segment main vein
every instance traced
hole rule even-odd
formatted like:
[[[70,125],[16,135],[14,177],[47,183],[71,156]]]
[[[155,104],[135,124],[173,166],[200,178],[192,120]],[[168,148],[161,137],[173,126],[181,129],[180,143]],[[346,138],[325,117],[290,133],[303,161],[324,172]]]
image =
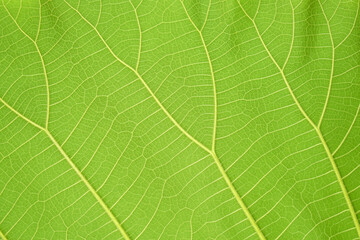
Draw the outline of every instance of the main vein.
[[[39,48],[37,42],[36,43],[37,37],[34,41],[26,32],[24,32],[17,22],[12,16],[4,4],[3,4],[5,9],[10,17],[16,25],[21,32],[33,43],[39,55],[41,62],[44,74],[47,94],[47,108],[46,115],[45,128],[32,121],[17,111],[8,104],[1,98],[0,99],[1,102],[20,117],[32,125],[36,127],[42,131],[46,133],[49,138],[66,160],[80,178],[84,183],[95,198],[103,208],[107,214],[126,240],[130,240],[130,239],[125,231],[122,227],[119,222],[96,191],[77,167],[74,163],[68,156],[59,144],[51,134],[48,129],[50,109],[50,94],[49,85],[45,63]]]
[[[0,97],[0,102],[1,102],[8,108],[17,115],[24,120],[42,131],[46,134],[71,167],[76,173],[89,190],[101,206],[105,211],[117,228],[121,233],[126,240],[130,240],[129,236],[127,234],[117,219],[103,200],[98,194],[82,173],[77,167],[75,164],[65,152],[58,142],[55,139],[49,131],[48,129],[41,126],[26,117],[20,113],[12,107],[1,98]]]
[[[242,209],[244,213],[248,219],[261,240],[265,240],[266,239],[264,235],[259,227],[256,222],[242,198],[237,191],[233,185],[231,181],[223,167],[219,159],[214,151],[212,151],[211,154],[221,174],[238,203]]]
[[[7,240],[6,236],[3,234],[1,230],[0,231],[0,236],[3,240]]]
[[[122,60],[115,54],[96,28],[76,9],[64,0],[67,5],[72,9],[94,30],[105,46],[114,58],[122,64],[133,72],[140,80],[146,89],[158,105],[170,120],[183,134],[200,147],[207,152],[212,156],[221,174],[238,203],[240,205],[248,219],[260,238],[260,239],[264,240],[265,238],[259,227],[257,226],[256,222],[249,211],[247,207],[233,185],[230,179],[226,173],[223,167],[214,150],[215,145],[216,123],[216,106],[217,108],[216,92],[214,75],[210,60],[210,57],[205,44],[204,40],[201,35],[202,42],[204,45],[207,56],[212,74],[212,78],[214,86],[215,113],[214,122],[214,129],[213,136],[212,151],[204,145],[187,132],[172,116],[167,110],[156,96],[136,69],[135,69]]]
[[[48,130],[45,130],[45,132],[59,151],[67,161],[69,164],[84,183],[90,191],[92,194],[100,204],[110,218],[117,228],[121,233],[126,240],[130,240],[129,236],[127,234],[120,224],[116,217],[113,214],[109,208],[103,200],[81,172],[74,163],[68,156],[64,151],[57,141],[54,138]]]
[[[17,22],[10,13],[5,4],[4,5],[4,0],[3,1],[3,5],[7,13],[12,20],[20,31],[33,43],[35,47],[41,61],[43,72],[45,80],[45,83],[47,95],[47,104],[46,119],[45,124],[46,128],[48,128],[50,109],[50,102],[49,85],[47,73],[44,60],[37,43],[37,38],[39,33],[40,25],[39,26],[38,27],[38,32],[35,40],[33,39],[24,31],[22,29]],[[41,14],[41,10],[40,8],[40,12]],[[41,19],[41,15],[39,18]],[[39,19],[39,23],[40,24],[40,20]],[[40,5],[41,7],[41,2]]]
[[[210,153],[214,160],[221,174],[228,186],[241,208],[243,209],[244,213],[250,222],[260,239],[265,239],[264,235],[260,229],[242,198],[236,190],[216,154],[215,149],[217,122],[217,97],[216,84],[214,72],[209,52],[203,36],[202,31],[206,23],[206,19],[207,19],[210,8],[211,1],[209,4],[205,21],[201,29],[199,29],[193,21],[188,13],[184,4],[182,0],[180,0],[183,8],[189,20],[199,35],[205,52],[207,57],[212,79],[214,104],[214,114],[213,127],[212,144],[212,148]]]
[[[212,63],[208,49],[203,36],[202,31],[206,23],[207,22],[204,23],[202,28],[200,29],[197,27],[189,15],[182,0],[180,0],[180,1],[187,16],[189,20],[195,29],[198,33],[202,43],[206,55],[210,70],[212,81],[213,90],[214,106],[214,113],[213,126],[212,145],[212,149],[214,152],[215,148],[216,137],[217,123],[217,105],[218,107],[217,99],[217,95],[215,77]],[[210,7],[211,3],[211,1],[210,1],[205,21],[206,21]]]
[[[201,29],[198,28],[189,15],[184,4],[182,0],[180,0],[180,1],[185,12],[189,20],[195,29],[198,33],[202,43],[207,59],[209,66],[210,71],[212,80],[213,91],[214,107],[213,131],[212,140],[212,150],[215,151],[216,134],[217,126],[217,105],[218,107],[217,98],[217,94],[215,76],[212,63],[208,49],[203,36],[202,32],[206,24],[206,23],[209,13],[211,5],[211,0],[209,0],[209,3],[205,19]]]
[[[295,95],[282,69],[276,61],[272,55],[264,42],[255,22],[246,12],[242,5],[238,2],[240,7],[248,18],[249,18],[252,23],[261,42],[268,55],[272,61],[279,71],[293,100],[302,114],[305,118],[315,130],[320,140],[329,159],[336,176],[350,212],[352,218],[356,229],[359,236],[360,236],[360,225],[358,220],[347,190],[333,156],[330,151],[328,146],[324,138],[319,126],[314,123],[302,107]],[[328,99],[328,94],[327,97]]]

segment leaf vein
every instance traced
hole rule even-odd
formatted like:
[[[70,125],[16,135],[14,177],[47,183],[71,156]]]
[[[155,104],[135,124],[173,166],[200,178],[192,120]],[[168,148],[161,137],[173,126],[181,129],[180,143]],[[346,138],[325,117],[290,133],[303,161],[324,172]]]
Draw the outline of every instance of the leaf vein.
[[[51,141],[56,147],[61,154],[69,164],[89,190],[110,218],[126,240],[130,240],[130,239],[125,231],[122,227],[117,219],[113,214],[106,204],[98,194],[82,173],[77,167],[74,163],[65,152],[49,131],[49,130],[37,124],[24,116],[9,105],[1,98],[0,99],[0,100],[3,104],[20,117],[32,125],[41,130],[48,136]]]
[[[339,170],[332,155],[326,142],[321,132],[319,127],[315,125],[315,124],[310,118],[302,107],[295,95],[283,71],[270,52],[263,40],[260,33],[254,20],[249,17],[245,10],[242,6],[238,0],[239,5],[242,10],[248,17],[252,23],[261,43],[265,49],[268,55],[281,74],[284,81],[287,87],[292,98],[298,107],[300,111],[305,118],[315,130],[320,140],[329,159],[334,171],[344,197],[348,207],[358,234],[360,237],[360,225],[358,220],[347,190],[342,178]],[[287,228],[283,230],[283,234],[284,232]]]

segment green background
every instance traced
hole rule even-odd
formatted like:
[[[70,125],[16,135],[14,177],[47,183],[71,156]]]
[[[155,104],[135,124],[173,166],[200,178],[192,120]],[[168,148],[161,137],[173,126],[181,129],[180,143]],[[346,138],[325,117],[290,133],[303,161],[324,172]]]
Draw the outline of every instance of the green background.
[[[0,10],[0,236],[5,239],[260,239],[359,239],[360,197],[360,41],[359,2],[334,0],[263,0],[259,1],[211,0],[144,0],[140,1],[112,0],[71,1],[67,0],[3,0]]]

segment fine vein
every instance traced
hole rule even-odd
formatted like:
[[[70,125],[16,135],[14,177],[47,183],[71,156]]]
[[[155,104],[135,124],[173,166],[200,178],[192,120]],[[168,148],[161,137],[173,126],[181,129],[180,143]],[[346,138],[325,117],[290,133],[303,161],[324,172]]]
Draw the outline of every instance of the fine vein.
[[[31,41],[33,42],[41,60],[43,70],[46,84],[47,96],[47,110],[45,128],[44,128],[22,115],[0,98],[0,101],[6,106],[20,117],[34,126],[45,132],[50,139],[69,164],[84,183],[105,211],[126,240],[130,240],[130,239],[116,218],[112,213],[100,196],[98,195],[96,191],[81,172],[72,161],[57,142],[48,130],[49,117],[50,111],[50,101],[49,84],[46,70],[44,61],[41,53],[36,42],[27,34],[23,31],[15,20],[9,12],[5,6],[5,8],[8,14],[22,33]]]
[[[142,44],[142,32],[140,23],[139,18],[137,11],[137,9],[133,4],[131,0],[129,1],[132,7],[133,8],[137,23],[139,32],[139,43],[138,52],[137,61],[135,69],[137,71],[139,66],[141,54]]]
[[[215,151],[216,134],[217,126],[217,105],[218,107],[217,99],[217,95],[215,77],[214,72],[210,56],[202,34],[200,31],[198,31],[204,48],[207,58],[209,65],[210,70],[212,79],[214,104],[214,115],[213,126],[212,145],[212,150]]]
[[[290,59],[291,53],[293,49],[293,47],[295,36],[295,10],[293,6],[291,0],[290,3],[292,10],[292,37],[290,46],[288,54],[282,68],[282,70],[284,70],[287,64],[289,59]]]
[[[122,60],[115,54],[96,28],[76,9],[69,4],[65,1],[68,6],[72,9],[78,13],[78,14],[87,24],[91,26],[113,57],[123,65],[129,69],[137,76],[151,96],[166,115],[180,131],[196,144],[206,151],[210,153],[211,151],[205,146],[189,134],[186,130],[181,127],[179,123],[175,120],[162,104],[159,99],[158,99],[150,88],[139,73],[138,71],[137,71],[125,62]]]
[[[189,16],[190,20],[199,33],[200,37],[206,53],[210,68],[212,77],[214,94],[214,125],[212,143],[212,149],[208,148],[187,132],[171,115],[156,96],[144,80],[137,70],[139,62],[141,47],[141,37],[140,40],[139,55],[135,69],[123,61],[114,53],[100,34],[94,25],[91,24],[80,12],[65,1],[68,6],[79,14],[84,21],[91,26],[106,47],[116,60],[132,71],[139,79],[152,97],[166,115],[181,132],[192,141],[207,152],[212,156],[228,186],[246,215],[250,222],[261,239],[265,238],[259,227],[233,185],[215,152],[216,127],[217,117],[217,105],[215,79],[210,57],[208,50],[201,32],[195,25]],[[278,69],[289,91],[291,96],[302,114],[315,130],[329,158],[348,206],[356,228],[360,237],[360,227],[354,209],[343,181],[334,159],[320,130],[320,125],[324,115],[329,97],[334,65],[334,45],[332,41],[333,53],[333,59],[331,77],[327,97],[318,127],[314,123],[306,113],[298,101],[289,84],[282,69],[277,63],[266,46],[253,19],[250,18],[239,3],[240,6],[252,22],[261,42],[271,59]],[[47,114],[45,128],[32,121],[17,111],[9,105],[0,97],[0,100],[3,104],[20,117],[32,125],[46,133],[49,138],[90,191],[103,208],[118,229],[126,240],[131,240],[109,208],[74,163],[65,152],[49,131],[48,129],[49,115],[49,86],[44,61],[37,45],[35,41],[30,38],[17,24],[13,18],[15,23],[19,28],[35,45],[41,60],[44,72],[47,90]],[[2,233],[0,230],[0,237],[6,239]],[[12,17],[9,12],[10,17]]]
[[[352,122],[347,132],[342,140],[338,146],[332,153],[332,154],[334,157],[336,153],[341,147],[347,138],[354,125],[356,120],[357,120],[357,116],[359,115],[360,105],[360,103],[355,114]]]
[[[214,121],[212,141],[212,149],[210,153],[212,156],[221,174],[235,198],[258,235],[260,239],[264,240],[266,238],[262,232],[253,217],[248,208],[239,194],[236,190],[227,174],[215,152],[216,128],[217,130],[217,95],[215,78],[212,64],[208,49],[205,43],[203,36],[202,31],[206,23],[204,23],[203,27],[199,30],[189,15],[184,4],[182,0],[180,0],[184,10],[189,20],[199,34],[206,54],[210,69],[211,73],[213,86],[214,102]],[[208,14],[210,7],[209,6],[207,14]],[[205,20],[206,22],[207,16]]]
[[[224,169],[219,159],[214,151],[212,151],[211,154],[218,168],[231,191],[235,197],[238,203],[241,207],[244,213],[248,219],[261,240],[265,240],[266,239],[258,225],[250,212],[239,194],[233,185],[230,179]]]
[[[53,143],[69,164],[84,183],[90,191],[92,194],[100,204],[110,218],[117,228],[121,233],[126,240],[130,240],[129,236],[127,234],[120,224],[116,217],[113,214],[109,208],[103,200],[81,172],[74,163],[68,156],[64,151],[57,141],[54,138],[48,130],[45,130],[45,132]]]
[[[1,102],[13,112],[23,119],[27,122],[44,132],[48,136],[51,141],[56,147],[76,173],[86,186],[105,211],[117,228],[121,233],[123,236],[125,240],[130,240],[130,239],[127,234],[111,211],[96,191],[81,172],[74,163],[65,152],[62,148],[49,131],[49,130],[39,125],[26,117],[17,111],[8,104],[1,98],[0,97],[0,102]]]
[[[36,36],[36,39],[34,40],[25,32],[22,29],[17,22],[10,13],[4,3],[4,1],[3,0],[3,4],[6,11],[9,16],[15,24],[20,31],[33,43],[35,47],[41,61],[43,71],[45,80],[45,84],[47,93],[47,105],[46,118],[45,127],[48,128],[49,117],[50,111],[50,102],[49,85],[47,73],[44,60],[42,55],[39,49],[37,42],[36,43],[39,32],[40,26],[39,24],[38,32]],[[40,21],[39,19],[39,23],[40,25]]]
[[[207,46],[203,37],[202,31],[206,23],[207,18],[211,3],[211,1],[209,4],[205,21],[200,31],[198,27],[197,27],[189,15],[185,7],[184,3],[180,0],[180,1],[187,16],[189,20],[199,34],[204,50],[206,54],[211,74],[213,88],[214,108],[214,112],[213,129],[212,144],[212,148],[213,152],[215,149],[217,122],[217,95],[215,77],[212,63]]]
[[[94,30],[105,46],[112,55],[116,59],[122,64],[133,72],[140,80],[149,93],[158,105],[174,125],[186,136],[192,141],[212,156],[214,160],[217,165],[222,176],[226,182],[229,188],[235,197],[237,201],[242,208],[244,212],[248,219],[260,238],[260,239],[264,240],[265,238],[259,227],[257,226],[256,222],[247,208],[245,204],[240,196],[237,192],[231,181],[227,175],[216,154],[214,151],[209,149],[186,131],[171,115],[156,96],[144,80],[137,70],[136,70],[122,60],[115,54],[96,28],[76,9],[64,0],[67,5],[72,9]],[[216,90],[214,89],[215,97],[216,95]]]
[[[254,20],[249,17],[242,5],[238,2],[240,7],[252,23],[261,42],[268,55],[279,71],[284,81],[293,100],[302,114],[305,118],[315,130],[321,142],[330,161],[343,194],[353,220],[354,224],[359,236],[360,236],[360,225],[357,219],[356,213],[350,199],[349,195],[342,178],[338,168],[326,142],[321,132],[319,127],[313,122],[302,107],[295,95],[282,69],[273,57],[263,40],[260,33]]]
[[[322,5],[320,1],[318,0],[320,6],[323,14],[326,21],[330,38],[331,43],[332,55],[332,59],[330,77],[329,84],[327,94],[325,101],[320,119],[317,126],[319,129],[320,127],[326,111],[330,95],[333,78],[334,73],[335,55],[335,48],[333,39],[332,35],[329,21],[327,18]]]

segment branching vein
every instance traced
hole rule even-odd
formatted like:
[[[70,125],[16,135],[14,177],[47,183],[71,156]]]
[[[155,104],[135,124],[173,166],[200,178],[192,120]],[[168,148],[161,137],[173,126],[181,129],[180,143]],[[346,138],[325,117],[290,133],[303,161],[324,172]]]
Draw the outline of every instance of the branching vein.
[[[176,128],[191,141],[189,144],[195,144],[211,155],[221,174],[219,179],[223,178],[227,185],[226,191],[230,190],[253,228],[260,239],[265,240],[265,237],[257,222],[261,220],[261,218],[256,221],[250,212],[243,200],[243,196],[238,193],[217,155],[215,145],[216,141],[218,110],[218,105],[216,85],[214,70],[208,47],[203,36],[203,32],[209,15],[211,4],[210,0],[204,22],[201,26],[197,27],[187,11],[185,6],[182,0],[180,1],[190,22],[198,33],[207,59],[211,76],[213,90],[214,110],[212,140],[211,147],[207,147],[193,136],[185,129],[181,125],[170,113],[156,95],[156,90],[155,92],[151,89],[138,70],[141,56],[142,34],[137,8],[141,3],[136,6],[129,0],[134,11],[139,31],[139,46],[137,56],[136,66],[134,68],[117,56],[99,32],[97,26],[100,20],[102,8],[102,1],[100,0],[100,8],[98,17],[95,25],[89,21],[74,7],[65,0],[64,1],[68,7],[78,14],[83,21],[88,24],[101,41],[104,46],[117,61],[134,74],[142,84],[152,98],[163,112]],[[356,229],[360,237],[360,225],[355,211],[339,170],[334,159],[334,155],[342,145],[348,136],[359,114],[360,106],[358,107],[354,118],[349,129],[336,150],[332,154],[327,144],[321,131],[321,125],[328,105],[334,73],[335,55],[335,50],[342,42],[335,47],[329,21],[326,16],[320,1],[319,2],[321,9],[326,21],[331,42],[332,52],[332,60],[329,84],[325,101],[318,124],[315,124],[303,108],[295,95],[285,74],[284,69],[289,60],[294,43],[295,21],[294,7],[292,5],[292,39],[289,51],[282,67],[278,64],[265,43],[256,24],[255,19],[259,11],[260,1],[256,12],[254,18],[251,18],[238,0],[239,6],[251,22],[263,47],[271,60],[278,70],[295,104],[303,116],[302,121],[307,121],[316,132],[321,143],[329,160],[346,202]],[[34,45],[39,56],[41,62],[45,80],[47,104],[46,105],[46,118],[44,127],[33,121],[18,111],[4,100],[0,98],[1,103],[20,118],[40,130],[38,133],[44,132],[50,140],[55,147],[77,175],[90,192],[106,213],[125,240],[130,240],[129,236],[122,226],[117,218],[112,212],[105,202],[74,162],[67,154],[49,130],[50,108],[50,94],[48,77],[43,56],[40,51],[37,41],[40,32],[41,18],[41,2],[40,5],[40,13],[39,24],[35,39],[31,38],[19,25],[6,7],[3,0],[3,4],[8,14],[18,28]],[[6,236],[0,231],[0,238],[7,240]],[[277,237],[280,238],[287,228]]]
[[[135,69],[137,71],[139,66],[141,54],[142,44],[142,33],[139,17],[137,11],[137,9],[133,4],[131,0],[129,0],[130,3],[132,7],[133,8],[137,23],[139,32],[139,43],[138,52],[137,61]]]
[[[1,102],[13,112],[19,116],[21,118],[32,125],[44,132],[62,155],[68,163],[76,173],[89,190],[105,211],[117,228],[121,233],[126,240],[130,240],[129,236],[127,234],[120,224],[116,217],[113,214],[106,204],[98,194],[82,173],[77,167],[74,163],[65,152],[62,148],[49,131],[49,130],[43,127],[42,127],[29,119],[17,111],[8,104],[1,98],[0,97],[0,102]]]
[[[116,59],[122,64],[133,72],[140,80],[149,93],[158,105],[175,126],[186,136],[192,141],[212,156],[218,167],[229,188],[234,195],[239,204],[242,208],[245,214],[248,218],[250,222],[261,239],[266,239],[258,226],[257,226],[256,222],[247,208],[245,204],[240,196],[231,182],[214,151],[209,149],[186,131],[171,115],[156,96],[136,69],[132,68],[132,67],[122,60],[115,54],[96,28],[76,9],[69,4],[65,1],[68,6],[72,9],[94,30],[105,46],[115,59]],[[216,132],[216,119],[215,117],[214,126],[214,135]],[[216,97],[216,90],[214,86],[214,93]],[[202,41],[205,48],[205,43],[202,37]],[[215,97],[215,109],[217,105]],[[210,62],[209,54],[207,53],[208,58]],[[213,83],[215,83],[215,79],[213,77]],[[213,141],[213,147],[214,145],[214,139]],[[215,138],[213,135],[213,139]]]
[[[331,69],[329,83],[328,89],[325,101],[321,115],[320,119],[318,123],[317,127],[320,128],[326,111],[330,95],[331,89],[334,73],[335,55],[335,48],[333,39],[332,35],[329,21],[327,18],[322,5],[320,1],[318,0],[320,6],[325,19],[327,24],[329,35],[331,43],[332,54],[331,65]]]
[[[33,43],[35,47],[41,61],[43,72],[45,80],[45,83],[47,95],[47,102],[46,117],[45,128],[48,128],[49,119],[50,111],[50,102],[49,85],[47,73],[43,56],[40,51],[38,45],[36,41],[39,33],[40,25],[39,26],[38,32],[35,40],[30,37],[26,32],[24,32],[17,22],[10,13],[6,7],[3,0],[3,4],[5,9],[9,16],[13,21],[16,25],[19,30]],[[41,7],[41,2],[40,5]]]
[[[314,129],[316,132],[320,140],[329,159],[335,173],[336,177],[341,189],[352,217],[355,226],[359,236],[360,236],[360,225],[358,220],[347,190],[335,161],[333,156],[330,151],[328,146],[321,132],[319,127],[313,122],[302,107],[295,95],[282,69],[272,55],[264,42],[260,33],[254,20],[249,17],[242,5],[238,2],[239,5],[242,10],[248,17],[252,23],[261,43],[272,61],[279,71],[287,87],[292,98],[300,111],[305,118]]]
[[[254,229],[258,235],[260,239],[266,239],[256,222],[242,198],[237,191],[222,165],[215,151],[216,130],[217,128],[217,97],[215,77],[211,59],[208,51],[207,46],[203,37],[202,31],[203,27],[200,31],[190,17],[182,0],[180,0],[184,10],[189,20],[199,34],[206,54],[210,69],[211,73],[213,86],[214,102],[214,123],[213,130],[212,145],[212,149],[210,152],[221,174],[235,198],[249,220]]]

